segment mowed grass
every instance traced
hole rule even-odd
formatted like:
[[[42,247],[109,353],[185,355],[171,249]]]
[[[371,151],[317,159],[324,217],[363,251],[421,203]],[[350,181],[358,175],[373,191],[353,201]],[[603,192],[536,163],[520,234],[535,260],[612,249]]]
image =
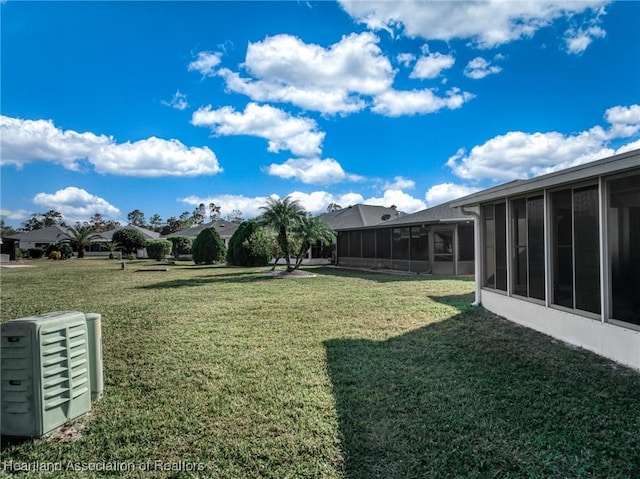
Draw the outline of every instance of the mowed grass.
[[[282,278],[262,275],[259,268],[198,267],[187,264],[170,266],[168,272],[136,272],[154,262],[129,262],[126,271],[115,261],[88,259],[62,262],[34,261],[35,268],[1,269],[1,321],[48,311],[73,310],[102,313],[105,395],[77,425],[81,437],[68,442],[55,435],[21,442],[3,441],[2,461],[96,465],[120,463],[150,463],[149,467],[117,472],[64,470],[48,474],[28,473],[24,477],[294,478],[557,477],[640,478],[640,374],[471,307],[474,282],[463,279],[369,273],[307,267],[313,278]],[[161,469],[187,463],[199,463],[200,472]]]

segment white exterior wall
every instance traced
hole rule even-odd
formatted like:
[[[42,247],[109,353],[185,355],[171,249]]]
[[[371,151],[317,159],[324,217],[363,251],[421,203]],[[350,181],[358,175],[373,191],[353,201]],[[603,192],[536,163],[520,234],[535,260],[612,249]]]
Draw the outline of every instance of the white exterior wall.
[[[628,366],[640,370],[640,332],[630,329],[606,323],[600,321],[515,298],[488,290],[482,289],[482,305],[487,309],[514,322],[551,336],[573,345],[581,347]]]

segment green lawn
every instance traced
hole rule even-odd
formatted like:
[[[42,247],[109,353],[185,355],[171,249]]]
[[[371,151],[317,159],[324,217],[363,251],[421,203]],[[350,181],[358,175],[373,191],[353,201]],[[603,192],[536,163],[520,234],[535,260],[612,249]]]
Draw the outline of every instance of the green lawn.
[[[58,472],[30,477],[59,477],[364,478],[488,477],[640,478],[640,374],[511,323],[469,305],[475,283],[467,279],[367,273],[308,267],[314,278],[283,278],[260,275],[257,268],[248,269],[175,265],[166,272],[136,272],[152,262],[130,262],[123,272],[118,261],[87,259],[62,262],[33,261],[37,267],[1,270],[1,320],[58,310],[75,310],[102,313],[105,395],[77,425],[81,437],[69,442],[58,435],[20,442],[3,441],[2,461],[51,463],[92,467],[129,463],[130,472]],[[160,471],[155,461],[164,467],[188,469],[185,463],[199,463],[202,472]],[[152,464],[144,474],[136,470],[141,462]]]

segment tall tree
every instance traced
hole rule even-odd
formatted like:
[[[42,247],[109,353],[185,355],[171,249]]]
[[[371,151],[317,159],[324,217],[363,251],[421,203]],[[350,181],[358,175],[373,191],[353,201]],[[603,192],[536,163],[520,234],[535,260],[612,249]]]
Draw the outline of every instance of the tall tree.
[[[22,230],[29,231],[36,230],[55,225],[66,226],[62,214],[55,210],[50,210],[45,213],[33,213],[29,219],[22,223]]]
[[[232,212],[226,215],[225,219],[230,222],[239,224],[243,222],[243,212],[237,209],[234,209]]]
[[[75,227],[68,227],[68,232],[63,239],[71,242],[78,250],[78,258],[84,258],[85,249],[89,247],[91,243],[101,236],[97,233],[96,233],[91,225],[78,225]]]
[[[331,226],[317,217],[304,216],[301,220],[293,229],[292,232],[296,239],[298,247],[298,252],[296,256],[295,270],[299,268],[306,254],[311,247],[318,242],[326,245],[331,243],[335,236],[335,232]]]
[[[159,231],[163,225],[163,221],[160,215],[156,213],[149,220],[149,224],[154,230]]]
[[[277,237],[278,243],[283,253],[287,267],[287,271],[292,271],[290,256],[289,233],[291,229],[296,227],[303,219],[306,216],[304,210],[300,205],[298,201],[293,200],[288,196],[283,199],[268,199],[266,206],[260,207],[264,211],[258,221],[261,225],[273,227],[277,232]]]
[[[5,237],[13,235],[17,233],[17,230],[10,226],[5,224],[4,220],[0,220],[0,233],[2,237]]]
[[[91,225],[95,232],[101,232],[106,231],[106,223],[101,214],[99,213],[95,213],[90,219],[88,223]]]
[[[336,203],[330,203],[327,208],[327,212],[331,212],[339,210],[342,208],[341,205],[340,205]]]
[[[129,224],[134,225],[140,227],[145,227],[146,225],[145,216],[143,212],[138,209],[136,209],[127,214],[127,219]]]
[[[204,204],[200,203],[199,205],[194,211],[192,215],[193,224],[198,225],[200,225],[204,223],[206,216],[206,209]]]
[[[210,204],[209,202],[210,219],[211,221],[215,221],[219,219],[220,215],[221,207],[216,205],[215,203],[211,202]]]

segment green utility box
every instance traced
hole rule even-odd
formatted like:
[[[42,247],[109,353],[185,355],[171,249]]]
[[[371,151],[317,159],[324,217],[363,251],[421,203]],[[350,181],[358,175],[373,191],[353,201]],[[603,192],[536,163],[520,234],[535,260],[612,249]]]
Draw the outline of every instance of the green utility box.
[[[0,348],[1,368],[0,387],[1,433],[6,436],[27,437],[37,437],[45,434],[65,423],[90,411],[92,396],[92,363],[90,355],[91,347],[86,318],[84,313],[72,311],[63,311],[12,320],[0,325]],[[102,379],[101,346],[98,358],[94,353],[93,366],[100,369],[100,383]],[[90,322],[96,323],[95,315]]]

